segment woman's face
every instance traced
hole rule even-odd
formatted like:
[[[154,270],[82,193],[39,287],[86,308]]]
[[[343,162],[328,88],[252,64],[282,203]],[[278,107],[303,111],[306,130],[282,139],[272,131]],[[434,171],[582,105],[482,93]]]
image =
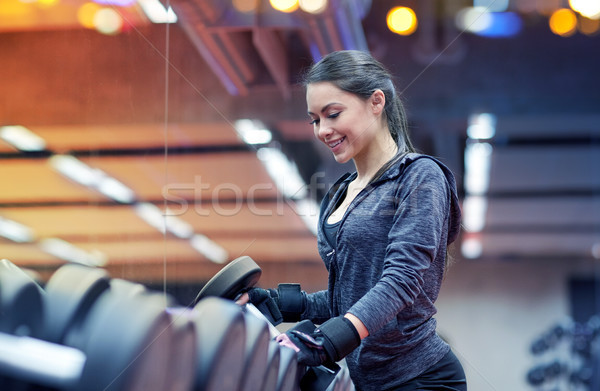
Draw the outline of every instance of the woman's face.
[[[377,113],[372,102],[373,96],[365,101],[356,95],[343,91],[330,82],[317,82],[308,85],[306,94],[308,113],[312,120],[315,136],[327,146],[332,152],[336,161],[340,163],[344,163],[359,156],[367,150],[366,148],[373,140],[379,124]]]

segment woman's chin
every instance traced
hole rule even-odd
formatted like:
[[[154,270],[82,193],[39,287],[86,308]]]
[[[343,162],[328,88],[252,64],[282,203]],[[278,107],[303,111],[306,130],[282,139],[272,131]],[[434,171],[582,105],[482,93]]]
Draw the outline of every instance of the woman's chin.
[[[343,164],[348,162],[350,159],[350,157],[348,155],[344,154],[334,154],[334,159],[335,159],[337,163]]]

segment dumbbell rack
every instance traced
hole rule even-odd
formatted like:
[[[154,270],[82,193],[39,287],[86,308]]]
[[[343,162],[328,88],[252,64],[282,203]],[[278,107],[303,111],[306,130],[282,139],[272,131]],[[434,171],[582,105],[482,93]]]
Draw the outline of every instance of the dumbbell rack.
[[[152,291],[139,284],[109,277],[105,270],[72,264],[64,265],[54,273],[43,288],[23,271],[7,260],[0,260],[0,390],[131,390],[184,391],[191,390],[214,391],[300,391],[303,376],[309,371],[297,363],[295,352],[276,343],[272,338],[280,332],[251,305],[240,307],[230,300],[214,296],[203,298],[189,307],[178,306],[173,299],[162,293]],[[319,391],[334,390],[346,391],[354,389],[346,369],[342,367],[333,381]]]

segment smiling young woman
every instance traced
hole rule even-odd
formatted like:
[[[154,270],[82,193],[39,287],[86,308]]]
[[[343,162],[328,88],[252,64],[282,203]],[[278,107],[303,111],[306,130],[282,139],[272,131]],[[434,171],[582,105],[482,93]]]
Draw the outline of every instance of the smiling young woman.
[[[312,66],[305,76],[307,106],[316,137],[330,149],[337,163],[353,162],[357,171],[345,175],[331,188],[321,203],[317,240],[318,250],[329,273],[328,289],[309,294],[290,284],[281,284],[277,290],[252,289],[248,296],[250,301],[270,300],[286,321],[308,320],[321,325],[308,335],[293,329],[278,337],[280,343],[297,351],[299,362],[310,366],[345,358],[354,384],[359,391],[406,390],[466,390],[466,379],[462,366],[448,344],[436,334],[435,304],[446,268],[446,249],[458,236],[461,216],[454,177],[448,168],[435,158],[415,152],[408,135],[406,116],[389,72],[367,52],[340,51],[329,54]]]

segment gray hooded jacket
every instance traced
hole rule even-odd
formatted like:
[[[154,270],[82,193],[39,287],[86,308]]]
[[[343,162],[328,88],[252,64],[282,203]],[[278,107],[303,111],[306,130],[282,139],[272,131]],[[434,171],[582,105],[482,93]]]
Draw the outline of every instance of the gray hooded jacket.
[[[307,294],[307,309],[301,316],[318,324],[332,317],[350,313],[358,317],[369,331],[369,335],[346,359],[354,384],[361,390],[381,391],[395,387],[423,372],[442,358],[450,348],[436,333],[435,305],[444,273],[447,246],[458,237],[461,216],[454,177],[448,168],[435,158],[411,152],[390,167],[354,199],[340,222],[336,243],[329,243],[323,232],[323,225],[356,173],[347,174],[336,183],[322,201],[319,220],[318,249],[329,273],[328,290]]]

